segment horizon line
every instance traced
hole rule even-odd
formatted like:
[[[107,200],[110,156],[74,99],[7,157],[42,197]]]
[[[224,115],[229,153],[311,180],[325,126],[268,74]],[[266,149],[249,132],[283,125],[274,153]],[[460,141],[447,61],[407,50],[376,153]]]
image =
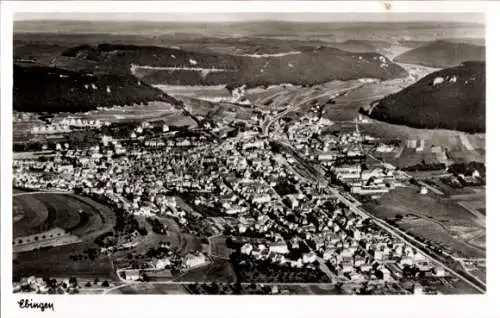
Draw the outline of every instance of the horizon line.
[[[158,23],[165,22],[208,23],[238,23],[261,22],[290,23],[396,23],[441,23],[452,22],[466,24],[485,24],[485,18],[484,13],[474,12],[394,12],[390,14],[383,12],[189,12],[153,12],[149,13],[141,12],[133,13],[125,12],[25,12],[14,13],[14,22],[65,22],[137,22]]]

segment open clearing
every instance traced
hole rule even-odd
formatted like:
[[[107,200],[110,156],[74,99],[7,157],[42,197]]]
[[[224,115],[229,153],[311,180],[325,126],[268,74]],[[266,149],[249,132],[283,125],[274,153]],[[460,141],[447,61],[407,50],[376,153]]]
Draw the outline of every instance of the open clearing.
[[[391,219],[399,215],[403,217],[397,224],[400,228],[404,229],[416,237],[424,238],[430,240],[433,244],[442,246],[455,252],[460,255],[471,257],[484,257],[485,253],[484,244],[478,244],[478,240],[484,236],[485,229],[469,211],[456,203],[454,200],[431,193],[427,195],[419,195],[417,187],[409,187],[405,188],[400,188],[384,195],[375,202],[371,202],[366,205],[367,209],[379,217]]]
[[[170,244],[172,251],[174,251],[176,255],[183,256],[202,249],[202,239],[194,235],[182,232],[179,226],[174,219],[165,217],[156,217],[162,224],[166,226],[166,233],[162,234],[154,233],[151,224],[147,221],[145,216],[137,216],[137,219],[141,227],[145,227],[148,233],[144,236],[139,236],[135,238],[136,246],[130,249],[118,251],[113,255],[114,259],[117,263],[128,259],[127,256],[130,253],[145,254],[150,248],[157,248],[162,242],[166,242]]]
[[[107,256],[100,256],[94,260],[86,259],[75,261],[70,260],[68,256],[82,253],[86,248],[96,247],[90,242],[83,242],[69,245],[53,247],[48,249],[36,250],[24,253],[19,253],[14,255],[13,264],[13,276],[26,277],[33,275],[42,277],[46,276],[53,277],[69,277],[74,276],[80,278],[80,277],[113,279],[114,275],[114,271],[111,262]]]
[[[175,279],[181,281],[188,281],[211,282],[226,282],[224,283],[236,282],[236,275],[230,262],[218,259],[213,262],[213,263],[191,270],[180,276]]]
[[[378,216],[391,218],[398,214],[405,216],[407,214],[412,214],[417,216],[430,217],[445,224],[470,225],[472,220],[471,214],[467,210],[462,207],[457,205],[454,200],[451,200],[432,193],[425,195],[419,194],[419,188],[412,186],[399,188],[383,195],[373,207]]]
[[[211,251],[211,256],[224,259],[229,260],[231,254],[233,250],[227,246],[226,242],[227,238],[226,236],[215,236],[209,238],[211,248],[210,253]]]
[[[431,186],[436,188],[440,191],[444,193],[445,195],[449,196],[453,199],[458,199],[454,197],[456,196],[469,195],[474,195],[476,192],[472,189],[469,187],[459,188],[455,188],[448,185],[444,183],[441,179],[437,178],[428,178],[424,180],[423,181],[423,182]],[[467,199],[463,199],[465,200],[469,200],[469,198]]]
[[[461,256],[476,257],[484,257],[485,251],[479,246],[474,246],[468,243],[463,237],[465,230],[464,228],[460,229],[454,228],[461,231],[452,231],[452,230],[442,226],[438,222],[433,222],[427,219],[415,218],[409,219],[405,218],[397,223],[399,227],[406,230],[414,236],[427,239],[432,241],[433,245],[438,245],[444,248],[452,250]],[[467,228],[467,230],[478,232],[483,232],[483,230],[470,228]]]
[[[468,211],[471,212],[472,215],[476,217],[476,220],[480,220],[483,226],[487,226],[485,224],[485,217],[483,212],[481,211],[485,211],[485,202],[482,200],[477,200],[473,201],[462,201],[456,202],[463,207]]]
[[[485,162],[485,156],[484,151],[485,147],[485,134],[469,134],[450,130],[438,129],[421,129],[413,128],[401,125],[396,125],[370,119],[369,122],[360,124],[360,130],[370,135],[383,140],[400,140],[404,143],[408,140],[424,140],[426,144],[426,150],[417,153],[413,152],[393,158],[391,163],[395,164],[400,167],[408,166],[404,160],[408,155],[412,155],[408,158],[413,160],[420,155],[420,160],[426,159],[422,157],[430,153],[430,146],[440,146],[446,149],[447,156],[454,162],[468,162],[472,161]],[[467,144],[463,143],[466,138]]]
[[[346,94],[335,99],[336,103],[332,106],[325,109],[325,117],[334,121],[344,121],[353,120],[358,116],[360,108],[369,106],[372,101],[379,99],[387,95],[395,92],[402,88],[400,80],[394,80],[378,83],[372,83],[366,84],[359,88],[353,89]]]

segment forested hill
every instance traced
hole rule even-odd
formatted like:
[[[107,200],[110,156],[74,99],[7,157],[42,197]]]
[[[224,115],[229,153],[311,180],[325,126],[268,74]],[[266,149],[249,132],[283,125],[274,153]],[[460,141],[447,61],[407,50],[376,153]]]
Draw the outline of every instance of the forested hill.
[[[405,70],[378,53],[353,53],[329,47],[319,47],[301,51],[285,52],[266,55],[232,55],[216,53],[205,53],[188,51],[181,49],[165,47],[111,44],[101,44],[96,46],[83,45],[67,49],[62,55],[78,61],[86,60],[98,66],[101,71],[111,67],[113,72],[132,70],[133,74],[150,84],[187,85],[219,85],[224,84],[230,87],[245,84],[249,87],[273,85],[287,83],[306,86],[318,84],[334,80],[349,80],[361,78],[374,78],[385,80],[408,75]]]
[[[453,42],[450,40],[439,40],[416,48],[406,52],[396,57],[394,61],[402,63],[415,64],[438,68],[443,68],[452,67],[466,61],[485,61],[485,47],[483,46],[457,42]]]
[[[176,103],[174,99],[131,75],[83,73],[37,65],[14,64],[13,101],[14,110],[28,112],[83,112],[95,109],[99,107],[111,107],[115,105],[128,105],[144,103],[151,101],[162,101]]]
[[[374,102],[369,110],[361,110],[361,112],[375,119],[395,124],[405,125],[411,127],[432,129],[437,128],[464,131],[471,133],[485,133],[485,62],[467,62],[458,66],[441,70],[431,73],[412,85],[396,93]]]

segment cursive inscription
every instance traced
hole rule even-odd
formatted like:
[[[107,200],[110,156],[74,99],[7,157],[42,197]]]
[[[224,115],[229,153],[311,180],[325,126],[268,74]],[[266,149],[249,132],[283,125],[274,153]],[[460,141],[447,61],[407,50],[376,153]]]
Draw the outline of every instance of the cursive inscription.
[[[54,304],[49,302],[35,302],[31,299],[22,299],[17,302],[19,306],[19,308],[26,309],[38,309],[43,312],[50,309],[50,310],[54,311]]]

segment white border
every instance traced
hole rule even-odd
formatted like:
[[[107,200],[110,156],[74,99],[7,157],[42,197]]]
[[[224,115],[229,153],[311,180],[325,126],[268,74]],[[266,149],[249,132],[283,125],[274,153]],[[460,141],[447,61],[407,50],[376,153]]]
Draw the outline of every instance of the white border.
[[[487,1],[369,1],[11,1],[6,4],[7,8],[15,12],[149,12],[210,12],[214,13],[227,12],[386,12],[383,2],[392,2],[391,12],[485,12],[490,5]]]
[[[498,74],[500,51],[498,39],[500,4],[493,2],[458,2],[394,1],[391,10],[395,12],[486,12],[487,30],[487,145],[488,183],[487,193],[488,227],[487,233],[488,253],[487,296],[432,296],[428,297],[406,296],[290,296],[286,297],[232,296],[116,296],[112,295],[100,296],[48,296],[34,295],[30,298],[39,301],[54,300],[56,312],[19,311],[15,303],[20,297],[11,293],[12,266],[11,261],[11,212],[12,108],[12,14],[16,12],[219,12],[386,12],[380,1],[328,2],[324,1],[304,2],[221,1],[217,2],[148,2],[116,1],[100,2],[94,1],[8,2],[2,1],[1,20],[2,25],[1,46],[2,69],[1,74],[1,182],[2,266],[1,270],[2,288],[2,317],[88,317],[92,316],[129,317],[238,317],[242,316],[351,317],[493,317],[500,311],[495,305],[499,298],[498,252],[499,232],[495,227],[499,222],[497,194],[500,193],[496,176],[500,176],[499,168],[495,165],[498,153],[495,143],[499,138],[497,121],[500,104],[499,91],[500,83]]]

